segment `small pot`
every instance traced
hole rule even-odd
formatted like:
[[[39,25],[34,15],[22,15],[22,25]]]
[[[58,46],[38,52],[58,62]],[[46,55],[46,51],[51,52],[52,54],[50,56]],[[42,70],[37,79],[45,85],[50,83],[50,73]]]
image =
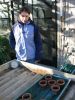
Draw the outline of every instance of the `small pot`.
[[[51,80],[48,81],[48,85],[51,86],[55,84],[56,84],[56,80],[51,79]]]
[[[48,81],[52,79],[52,76],[48,75],[46,75],[45,77],[46,78],[44,79]]]
[[[53,85],[51,86],[51,90],[54,92],[58,92],[60,90],[60,86],[55,84],[56,85]]]
[[[39,85],[42,87],[45,87],[47,85],[47,81],[43,79],[39,81]]]
[[[60,80],[57,80],[57,84],[60,85],[64,85],[65,83],[66,82],[62,79],[58,79]]]
[[[31,93],[24,93],[26,94],[22,95],[22,100],[31,100]]]

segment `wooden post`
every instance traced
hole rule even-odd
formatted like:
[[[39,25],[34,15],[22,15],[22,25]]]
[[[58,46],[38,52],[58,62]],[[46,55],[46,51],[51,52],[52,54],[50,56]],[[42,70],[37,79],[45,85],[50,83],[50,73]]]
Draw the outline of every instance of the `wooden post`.
[[[25,6],[24,0],[22,0],[22,7]]]
[[[13,0],[11,0],[11,10],[12,20],[12,24],[14,24],[14,13],[13,4]]]

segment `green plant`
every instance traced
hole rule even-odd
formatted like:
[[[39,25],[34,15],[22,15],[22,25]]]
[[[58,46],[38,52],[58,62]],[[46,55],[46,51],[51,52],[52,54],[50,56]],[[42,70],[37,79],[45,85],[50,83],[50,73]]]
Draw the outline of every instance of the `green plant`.
[[[11,50],[8,39],[8,36],[0,36],[0,64],[2,64],[12,59],[11,56]]]

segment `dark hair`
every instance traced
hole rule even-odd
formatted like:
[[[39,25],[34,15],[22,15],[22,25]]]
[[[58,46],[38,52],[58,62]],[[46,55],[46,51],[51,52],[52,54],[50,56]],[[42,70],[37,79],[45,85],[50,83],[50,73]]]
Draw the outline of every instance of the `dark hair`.
[[[29,15],[30,13],[30,9],[27,7],[22,7],[19,12],[20,15],[23,11],[24,11],[28,13]]]

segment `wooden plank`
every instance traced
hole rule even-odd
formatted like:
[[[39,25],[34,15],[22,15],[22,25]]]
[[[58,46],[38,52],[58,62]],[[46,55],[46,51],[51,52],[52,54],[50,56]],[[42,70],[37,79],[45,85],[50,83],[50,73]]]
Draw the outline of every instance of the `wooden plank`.
[[[69,91],[68,89],[68,92],[65,97],[64,100],[75,100],[75,85],[73,86],[71,86]]]
[[[0,72],[4,70],[4,69],[8,69],[9,65],[9,62],[6,63],[1,65],[0,66]]]
[[[38,75],[33,76],[35,77],[30,78],[30,80],[23,84],[17,89],[8,95],[9,96],[4,97],[5,100],[15,100],[16,99],[23,94],[26,90],[32,86],[39,80],[44,76]]]
[[[0,77],[9,72],[10,71],[9,67],[8,69],[6,69],[0,72]]]
[[[21,69],[18,68],[16,69],[15,69],[11,71],[5,75],[3,76],[5,77],[0,77],[3,79],[1,80],[0,81],[0,86],[4,85],[5,84],[12,79],[16,77],[20,74],[25,71],[23,68],[19,68]]]
[[[16,59],[12,60],[8,62],[1,65],[0,66],[0,72],[2,72],[4,70],[9,68],[10,67],[10,63]]]
[[[24,83],[28,81],[29,81],[29,78],[30,80],[33,76],[32,77],[31,73],[27,73],[29,74],[22,75],[24,76],[18,80],[20,81],[16,81],[16,83],[11,86],[4,91],[5,92],[0,93],[0,97],[3,97],[8,95],[16,89],[18,88]],[[25,72],[24,71],[24,73],[25,73]],[[26,75],[26,76],[25,77],[25,75]]]
[[[5,84],[0,87],[0,95],[3,91],[4,93],[4,89],[5,91],[6,89],[11,87],[12,85],[13,87],[13,83],[14,84],[20,80],[22,80],[24,76],[24,80],[26,78],[28,74],[30,75],[30,73],[26,72],[28,71],[26,71],[22,73],[16,77],[10,78],[12,79]]]
[[[69,79],[73,79],[71,80],[75,81],[75,75],[70,74],[68,73],[62,72],[58,70],[54,69],[50,66],[49,67],[47,66],[42,65],[44,66],[40,65],[38,65],[26,62],[22,61],[19,62],[23,65],[23,66],[27,68],[33,72],[37,73],[38,74],[44,75],[49,74],[53,75],[54,74],[58,75],[62,77],[68,78]]]
[[[4,75],[0,76],[0,81],[10,76],[10,75],[14,75],[12,74],[14,73],[19,69],[15,69],[10,71]]]

